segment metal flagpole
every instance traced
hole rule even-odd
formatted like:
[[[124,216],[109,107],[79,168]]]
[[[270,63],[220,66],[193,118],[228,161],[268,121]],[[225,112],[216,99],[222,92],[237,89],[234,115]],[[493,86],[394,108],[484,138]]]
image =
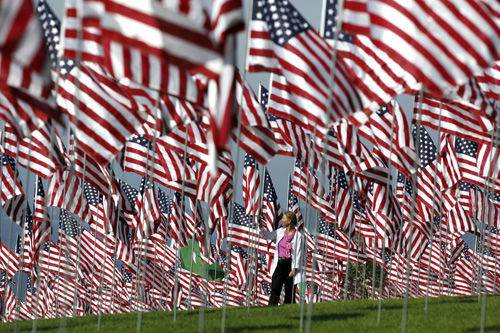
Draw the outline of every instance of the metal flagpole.
[[[247,44],[245,50],[243,62],[244,63],[242,88],[241,96],[236,96],[233,105],[233,110],[237,110],[236,147],[235,145],[236,151],[235,155],[236,157],[235,170],[234,174],[237,174],[239,167],[239,155],[241,135],[241,122],[242,116],[241,103],[243,99],[243,85],[246,80],[247,76],[246,64],[247,60],[248,45],[250,34],[250,29],[248,29],[247,36]],[[226,262],[223,295],[223,303],[220,330],[221,333],[225,333],[227,316],[227,277],[230,270],[231,258],[231,241],[226,241]],[[235,189],[237,188],[238,181],[238,177],[233,177],[233,200],[230,201],[227,226],[233,218]],[[227,45],[232,45],[233,51],[231,55],[232,64],[236,65],[237,42],[234,35],[229,35]],[[250,22],[253,5],[253,0],[249,0],[247,5],[249,5],[246,17],[246,23]],[[238,105],[235,105],[236,101],[236,98],[240,99]]]
[[[430,241],[429,248],[430,246],[429,257],[429,262],[427,266],[426,287],[426,292],[424,306],[424,310],[427,316],[428,313],[429,293],[430,269],[433,255],[434,237],[434,208],[431,211],[431,222]],[[437,152],[441,151],[441,136],[442,114],[442,103],[440,100],[439,105],[438,132]],[[439,203],[441,199],[441,195],[440,191],[433,191],[433,196],[432,200],[433,204],[433,208],[436,203],[436,193],[438,197],[437,203]],[[438,164],[436,163],[434,170],[433,189],[436,189],[437,181],[437,168]]]
[[[337,60],[337,33],[341,30],[344,7],[344,0],[339,0],[337,3],[337,17],[335,34],[332,49],[331,65],[330,70],[329,81],[330,90],[328,95],[327,104],[328,112],[331,108],[331,103],[333,96],[334,78]],[[304,302],[303,295],[304,291],[302,291],[300,301],[300,332],[303,332],[304,326]],[[311,298],[308,305],[307,319],[306,332],[310,332],[311,328],[311,321],[313,309],[312,300]],[[303,253],[301,262],[302,266],[299,271],[302,275],[302,269],[306,266],[304,265],[305,259],[305,243],[304,230],[303,228],[302,233],[303,245],[302,243]],[[312,259],[312,278],[314,283],[315,267],[316,260],[313,254]],[[316,221],[316,225],[314,239],[314,243],[315,249],[317,244],[318,225],[318,221]],[[326,15],[326,2],[323,2],[322,14],[323,22]],[[304,219],[304,228],[308,215],[308,205],[306,205],[306,213]],[[317,127],[315,127],[313,136],[310,140],[316,140],[316,135]],[[324,36],[324,28],[322,25],[320,35]],[[310,198],[310,188],[308,185],[308,198]],[[314,153],[310,149],[310,159]],[[327,167],[327,162],[325,159],[325,172]],[[308,182],[309,184],[309,171],[308,174]]]
[[[407,326],[408,322],[408,313],[409,275],[410,270],[409,267],[409,258],[407,258],[406,277],[406,283],[404,296],[402,313],[401,330],[402,333],[406,333],[408,328]],[[417,118],[417,124],[416,149],[420,149],[420,133],[422,125],[421,124],[421,117],[423,100],[424,88],[422,87],[420,91],[419,98],[419,107],[418,112],[421,116]],[[416,195],[418,190],[416,186],[417,182],[417,173],[415,173],[412,178],[412,186],[413,190],[412,197],[413,201],[412,204],[412,208],[410,214],[410,221],[414,221],[413,220],[415,213],[415,205]]]
[[[186,175],[187,153],[188,139],[189,137],[187,127],[186,127],[184,135],[183,164],[183,170],[181,188],[181,209],[184,219],[185,217],[185,187]],[[179,244],[176,241],[176,263],[174,267],[174,287],[173,292],[174,290],[173,301],[173,320],[176,321],[177,319],[177,307],[178,287],[179,280],[178,276],[179,272],[179,264],[178,260],[180,256]],[[190,286],[191,284],[191,280],[192,276],[190,273]],[[191,295],[191,290],[189,290],[189,298]],[[191,259],[192,257],[192,251],[191,253]]]
[[[155,162],[155,154],[156,134],[154,134],[153,139],[151,143],[151,149],[148,149],[146,159],[146,173],[145,171],[146,181],[144,182],[149,181],[152,166]],[[144,259],[138,257],[138,266],[136,280],[136,290],[137,302],[139,297],[139,284],[142,280],[141,276],[142,276],[141,265]],[[154,107],[156,119],[161,119],[160,102],[160,94],[158,91],[155,108]],[[142,317],[143,313],[142,308],[138,312],[136,322],[136,332],[140,333],[142,326]],[[144,242],[140,242],[139,247],[139,253],[142,253],[143,249],[145,245]],[[143,287],[142,289],[142,300],[144,303],[145,297],[145,292]],[[159,132],[162,130],[158,128],[158,121],[156,121],[155,126],[156,131]],[[152,162],[150,159],[150,154],[152,154],[151,158]],[[145,182],[144,187],[147,186]]]
[[[383,288],[383,267],[385,260],[385,245],[387,240],[386,238],[387,234],[384,229],[384,235],[382,241],[382,262],[380,275],[379,286],[379,290],[377,312],[377,325],[379,325],[381,317],[382,302]],[[388,168],[388,175],[386,187],[386,196],[385,200],[386,204],[390,204],[391,182],[392,158],[389,157]],[[390,146],[389,151],[390,157],[393,155],[394,141],[393,137],[394,133],[395,119],[391,123],[391,131]],[[373,276],[375,276],[375,268],[376,264],[375,255],[377,243],[374,239],[373,271]],[[394,118],[396,107],[399,107],[396,100],[394,100],[394,105],[393,116]],[[391,242],[391,253],[394,248],[396,242]],[[372,281],[373,286],[375,281]],[[399,229],[402,230],[402,228]],[[372,279],[375,280],[375,278]]]
[[[480,332],[483,333],[485,332],[485,327],[487,308],[487,289],[482,296],[481,301],[480,328]],[[494,224],[489,221],[493,221],[494,217],[493,211],[495,208],[490,200],[488,195],[484,203],[487,207],[486,211],[488,214],[487,219],[490,225],[490,227]],[[485,225],[485,221],[482,221],[481,226],[481,235],[482,241],[480,244],[481,249],[480,256],[482,256],[482,259],[480,263],[480,270],[482,271],[483,264],[485,255],[484,250],[485,234],[484,236]],[[489,160],[490,170],[493,163],[493,145],[495,141],[495,130],[493,130],[491,134],[491,140],[492,150],[489,155]],[[495,260],[494,287],[492,292],[496,292],[496,268],[498,260]],[[488,190],[490,183],[490,178],[487,174],[486,179],[486,191]],[[500,122],[500,114],[497,112],[496,123]],[[492,175],[495,175],[496,171],[499,166],[494,166],[493,170]],[[481,295],[481,291],[478,289],[478,295]],[[491,232],[490,235],[491,238]]]

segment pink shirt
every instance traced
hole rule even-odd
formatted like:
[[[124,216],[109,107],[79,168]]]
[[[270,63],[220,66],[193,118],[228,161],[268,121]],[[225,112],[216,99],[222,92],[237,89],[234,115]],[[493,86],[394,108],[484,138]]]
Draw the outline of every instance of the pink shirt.
[[[292,244],[291,245],[295,232],[294,230],[290,235],[286,230],[283,237],[278,244],[278,256],[281,257],[287,258],[291,258]]]

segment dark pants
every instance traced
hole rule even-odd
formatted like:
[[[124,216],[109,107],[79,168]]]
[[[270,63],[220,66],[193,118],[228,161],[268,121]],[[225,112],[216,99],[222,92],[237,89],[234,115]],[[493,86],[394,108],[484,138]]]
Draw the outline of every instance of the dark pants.
[[[292,303],[293,297],[293,277],[289,277],[291,270],[291,259],[280,259],[274,272],[272,278],[271,293],[269,301],[269,305],[278,305],[283,285],[285,285],[285,296],[284,303],[287,304]]]

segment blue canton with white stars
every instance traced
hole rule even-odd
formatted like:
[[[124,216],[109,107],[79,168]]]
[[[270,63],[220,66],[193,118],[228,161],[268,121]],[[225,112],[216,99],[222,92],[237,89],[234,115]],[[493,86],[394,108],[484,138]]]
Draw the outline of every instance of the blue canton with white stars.
[[[74,61],[69,59],[59,59],[58,53],[60,48],[61,30],[61,23],[55,14],[45,0],[38,0],[37,11],[45,35],[48,52],[52,67],[58,68],[61,74],[64,75],[68,74],[75,65]]]
[[[336,35],[337,16],[337,6],[338,0],[326,0],[325,14],[324,29],[324,37],[327,39],[332,39],[336,38],[340,41],[352,43],[352,39],[353,39],[352,35],[340,31],[338,35]]]
[[[435,160],[437,156],[437,149],[432,139],[426,129],[422,126],[419,127],[418,134],[417,138],[417,127],[418,126],[414,125],[412,131],[415,141],[418,146],[417,147],[422,168],[424,168]]]
[[[290,2],[289,0],[255,0],[253,6],[253,12],[252,19],[255,20],[265,21],[267,24],[269,33],[272,41],[281,46],[285,44],[291,39],[310,28],[311,27]]]
[[[403,184],[404,184],[404,188],[405,190],[408,194],[412,194],[413,192],[413,186],[410,180],[409,180],[402,174],[398,172],[397,182]]]
[[[457,137],[455,143],[456,153],[466,155],[473,158],[476,158],[477,156],[478,147],[478,143],[468,140],[460,138]]]
[[[245,154],[244,163],[244,167],[251,167],[256,169],[257,170],[258,170],[258,166],[256,162],[254,157],[247,153]]]
[[[121,188],[123,193],[124,193],[127,200],[132,207],[136,206],[135,205],[135,201],[139,191],[133,187],[129,184],[123,181],[121,181]]]
[[[91,185],[87,183],[84,183],[84,195],[86,200],[90,205],[94,206],[98,206],[98,205],[103,203],[103,195],[99,193],[97,189]]]
[[[245,227],[254,228],[253,224],[253,220],[251,216],[246,215],[244,207],[237,203],[234,203],[234,210],[232,223],[238,225]]]
[[[158,202],[160,209],[161,212],[165,214],[170,214],[172,207],[172,200],[163,190],[159,189],[158,192]]]
[[[60,229],[65,232],[67,236],[76,237],[79,233],[79,229],[80,229],[78,221],[72,214],[63,209],[61,209],[59,225],[60,225]]]
[[[331,237],[335,239],[338,239],[338,237],[335,233],[335,226],[329,223],[322,217],[320,217],[318,223],[318,232],[321,234]]]

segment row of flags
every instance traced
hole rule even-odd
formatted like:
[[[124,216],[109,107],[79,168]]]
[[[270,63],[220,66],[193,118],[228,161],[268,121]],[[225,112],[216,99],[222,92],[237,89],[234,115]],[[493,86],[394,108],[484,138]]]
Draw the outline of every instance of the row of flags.
[[[209,13],[198,0],[181,1],[65,0],[64,18],[60,21],[45,0],[0,2],[0,35],[1,203],[4,213],[19,230],[16,244],[0,239],[0,289],[3,321],[104,313],[268,304],[274,244],[261,237],[260,230],[274,230],[282,210],[267,164],[275,156],[288,156],[295,160],[287,191],[287,209],[295,212],[306,240],[302,270],[306,280],[297,297],[309,303],[344,298],[352,265],[371,262],[385,272],[382,288],[364,285],[372,297],[459,295],[499,292],[500,160],[498,145],[498,95],[500,8],[495,1],[479,0],[462,7],[448,1],[345,0],[342,9],[335,0],[325,0],[319,33],[288,0],[255,0],[251,9],[245,71],[270,73],[269,85],[254,92],[231,60],[235,34],[244,29],[242,0],[214,0]],[[196,243],[200,254],[191,259],[225,271],[222,279],[195,274],[181,258],[180,251]],[[237,166],[229,150],[232,144],[243,150],[242,205],[234,201]],[[412,111],[399,104],[402,93],[415,99]],[[474,234],[479,244],[472,250],[463,237]],[[129,183],[129,177],[141,178],[139,187]],[[23,168],[29,176],[24,182],[18,169]],[[349,293],[349,298],[367,297],[362,293]]]

